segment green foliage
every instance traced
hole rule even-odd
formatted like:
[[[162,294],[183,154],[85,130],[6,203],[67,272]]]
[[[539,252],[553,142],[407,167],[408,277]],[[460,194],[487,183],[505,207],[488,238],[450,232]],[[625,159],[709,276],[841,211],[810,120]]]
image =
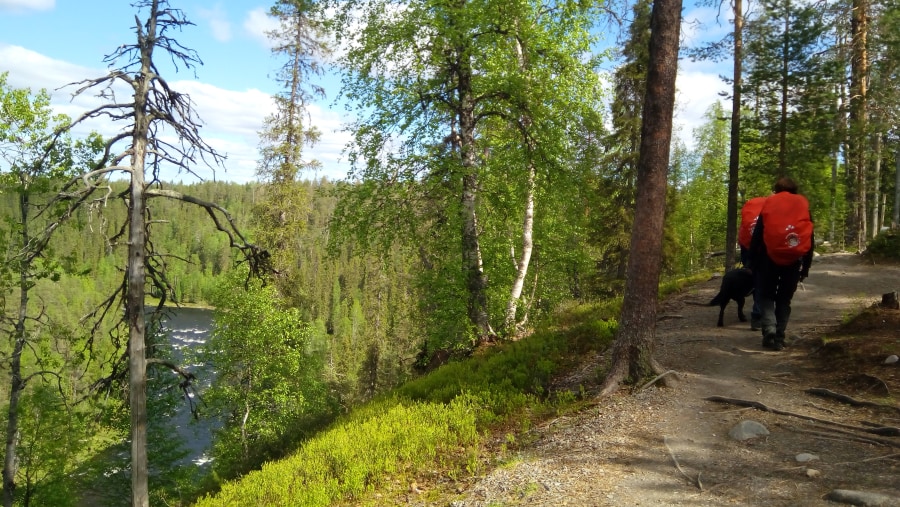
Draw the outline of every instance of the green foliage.
[[[716,101],[704,114],[705,122],[693,132],[698,147],[691,155],[679,150],[679,170],[671,182],[675,188],[676,195],[673,211],[668,214],[667,219],[677,247],[671,271],[677,274],[690,274],[710,268],[710,254],[725,248],[729,140],[728,124],[720,120],[725,113],[721,104]]]
[[[3,500],[66,505],[74,504],[72,491],[78,484],[72,472],[90,456],[90,447],[99,444],[104,425],[90,419],[98,415],[93,406],[79,406],[75,403],[86,393],[100,370],[87,357],[83,335],[64,312],[48,311],[56,286],[61,285],[64,268],[50,242],[54,231],[69,219],[69,204],[55,196],[68,178],[88,165],[97,152],[98,137],[93,135],[82,141],[75,141],[62,129],[69,119],[53,115],[46,89],[32,95],[31,90],[7,88],[5,73],[0,75],[0,248],[0,329],[8,339],[0,342],[7,388],[0,390],[6,437],[4,479],[16,485],[3,492],[10,496]]]
[[[581,203],[566,200],[583,185],[583,169],[573,170],[580,152],[582,127],[597,114],[602,92],[595,70],[598,58],[581,58],[592,50],[595,7],[583,2],[558,2],[552,10],[537,2],[512,3],[500,1],[459,4],[415,4],[398,11],[382,0],[341,3],[335,22],[348,48],[341,62],[348,71],[343,92],[360,113],[348,155],[357,184],[343,186],[335,214],[334,245],[353,237],[361,246],[384,250],[399,245],[417,255],[416,287],[427,288],[416,294],[429,342],[425,350],[466,348],[486,330],[481,314],[503,316],[519,266],[509,258],[521,255],[525,207],[530,195],[535,198],[534,253],[518,321],[540,312],[539,300],[550,306],[572,285],[571,264],[553,262],[561,252],[572,253],[572,241],[583,237],[583,212],[573,211]],[[364,27],[359,33],[343,30],[358,15]],[[561,210],[555,203],[571,204],[572,209]]]
[[[462,398],[449,404],[401,402],[397,400],[381,402],[311,439],[297,453],[285,460],[266,464],[261,470],[246,475],[240,482],[225,484],[219,494],[197,501],[197,507],[243,505],[270,506],[290,505],[297,506],[326,506],[337,502],[360,498],[398,475],[403,475],[423,466],[458,467],[452,463],[459,460],[457,448],[477,446],[479,439],[475,424],[474,407],[468,399]]]
[[[538,331],[526,339],[502,344],[490,349],[489,353],[475,356],[463,361],[451,362],[428,375],[404,384],[397,391],[400,395],[416,400],[425,400],[445,403],[461,395],[466,394],[482,401],[485,406],[485,414],[491,421],[495,418],[508,416],[527,404],[529,397],[541,398],[547,394],[549,380],[575,349],[585,350],[603,348],[610,341],[615,328],[614,320],[589,319],[584,324],[588,328],[571,330],[572,338],[560,339],[556,332],[549,329]]]
[[[829,11],[820,6],[780,0],[763,1],[761,13],[746,24],[745,66],[746,72],[742,98],[745,111],[741,134],[741,177],[745,198],[768,194],[777,177],[790,176],[798,182],[801,192],[809,199],[814,219],[821,224],[838,221],[835,182],[832,174],[843,140],[840,129],[839,92],[845,71],[837,42],[840,36],[829,23]]]
[[[283,460],[267,464],[236,482],[224,484],[219,494],[201,499],[197,506],[238,505],[330,505],[343,502],[366,503],[373,491],[379,490],[379,503],[390,503],[394,484],[407,484],[423,470],[439,469],[452,476],[465,476],[479,473],[480,433],[496,425],[513,426],[524,412],[551,413],[556,407],[577,401],[573,395],[559,395],[549,400],[549,379],[563,367],[568,360],[585,352],[608,347],[615,329],[611,306],[585,305],[560,314],[558,324],[547,327],[520,341],[489,348],[478,356],[448,364],[423,377],[406,384],[394,392],[355,409],[330,428],[307,441],[295,454]]]
[[[888,259],[900,259],[900,232],[897,228],[884,231],[874,238],[869,244],[866,253]]]
[[[243,270],[232,270],[222,283],[213,300],[216,306],[214,328],[203,350],[204,360],[215,365],[216,379],[204,396],[213,416],[222,421],[223,427],[217,431],[214,449],[215,469],[219,476],[230,477],[253,468],[291,448],[333,410],[321,376],[322,366],[316,358],[308,353],[309,326],[301,320],[297,309],[283,308],[273,287],[246,280],[247,273]]]
[[[34,505],[75,506],[78,498],[71,494],[79,482],[73,475],[80,460],[88,456],[89,442],[96,441],[91,433],[90,416],[82,407],[69,407],[54,386],[37,384],[23,393],[19,407],[19,472],[17,478],[17,496],[20,502],[27,496]]]

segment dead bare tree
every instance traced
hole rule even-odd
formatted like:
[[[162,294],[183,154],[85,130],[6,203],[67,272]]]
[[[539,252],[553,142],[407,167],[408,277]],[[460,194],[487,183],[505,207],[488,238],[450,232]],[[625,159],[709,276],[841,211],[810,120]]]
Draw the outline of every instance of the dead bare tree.
[[[155,197],[171,198],[205,207],[217,228],[229,236],[231,245],[241,251],[255,275],[268,269],[268,254],[262,249],[247,242],[226,210],[216,205],[163,189],[159,174],[162,168],[167,167],[199,177],[195,171],[197,164],[203,163],[215,170],[225,159],[198,135],[201,122],[189,97],[171,88],[159,72],[153,53],[159,49],[169,57],[176,68],[194,69],[201,62],[196,52],[181,45],[170,33],[191,24],[179,9],[170,8],[167,0],[142,0],[134,6],[147,13],[145,21],[135,16],[136,43],[121,46],[103,60],[114,68],[104,76],[73,83],[75,96],[94,89],[106,103],[83,114],[72,125],[95,118],[127,123],[126,127],[106,141],[105,153],[96,169],[72,181],[62,196],[85,196],[108,187],[109,176],[113,173],[125,174],[129,182],[128,189],[119,196],[128,208],[127,220],[112,241],[127,240],[126,274],[121,285],[96,314],[107,315],[118,303],[124,306],[124,322],[128,330],[127,356],[131,433],[132,505],[138,507],[149,506],[147,446],[146,376],[147,362],[145,343],[146,326],[145,305],[145,287],[148,282],[158,288],[163,296],[156,311],[161,309],[171,288],[165,277],[165,261],[153,249],[150,240],[151,210],[148,206],[149,199]],[[112,376],[124,373],[124,368],[114,367]],[[127,100],[121,101],[116,96],[126,96]]]

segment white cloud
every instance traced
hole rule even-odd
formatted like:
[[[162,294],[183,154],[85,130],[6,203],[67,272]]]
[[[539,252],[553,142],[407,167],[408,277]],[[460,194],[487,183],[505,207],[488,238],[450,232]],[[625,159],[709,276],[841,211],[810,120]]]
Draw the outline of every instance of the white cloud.
[[[15,12],[36,11],[45,11],[55,9],[55,0],[0,0],[0,10],[6,10]]]
[[[305,150],[304,158],[317,160],[321,165],[321,169],[314,175],[310,174],[302,175],[304,177],[316,178],[322,176],[332,179],[342,179],[346,177],[350,166],[341,159],[341,152],[351,139],[350,133],[344,130],[345,121],[337,112],[323,109],[316,105],[311,105],[309,109],[311,123],[321,132],[319,143]]]
[[[730,104],[726,104],[718,92],[727,90],[726,84],[714,73],[679,69],[676,81],[676,108],[674,122],[682,127],[679,135],[688,148],[694,148],[695,143],[693,131],[705,122],[704,116],[711,105],[717,101],[721,101],[726,110],[730,111]]]
[[[730,111],[730,104],[719,93],[730,91],[728,85],[720,79],[720,75],[730,76],[732,72],[730,58],[723,62],[703,61],[693,62],[683,56],[680,62],[676,83],[677,92],[676,99],[675,124],[681,127],[679,135],[688,148],[695,148],[694,130],[705,122],[704,116],[711,105],[718,101],[722,102],[725,109]],[[682,46],[697,48],[712,42],[720,41],[731,33],[733,15],[727,4],[721,4],[721,8],[705,7],[697,7],[685,13],[682,25]]]
[[[275,30],[279,28],[279,24],[276,19],[268,15],[268,11],[265,8],[259,7],[247,13],[243,26],[245,33],[265,47],[272,48],[272,42],[265,33]]]
[[[35,91],[41,88],[54,89],[74,81],[83,79],[96,73],[90,69],[59,60],[55,60],[38,53],[19,46],[0,43],[0,72],[8,71],[10,85],[22,88],[27,87]]]
[[[172,88],[190,96],[203,123],[201,132],[205,141],[228,157],[225,164],[226,172],[217,174],[215,178],[244,182],[253,180],[257,156],[257,132],[261,129],[264,119],[274,108],[271,97],[266,93],[253,89],[242,91],[227,90],[198,81],[185,80],[169,82]],[[73,99],[71,95],[77,86],[59,88],[73,82],[105,75],[105,70],[84,67],[53,59],[22,47],[0,44],[0,72],[8,71],[8,85],[15,88],[30,88],[34,93],[43,88],[51,92],[51,105],[55,111],[77,119],[81,114],[102,104],[96,93],[90,90]],[[121,127],[106,120],[91,120],[72,132],[82,137],[94,129],[105,137],[117,133]],[[129,97],[129,88],[117,86],[115,90],[118,97]],[[207,168],[197,168],[198,174],[205,177],[213,176]]]
[[[226,13],[222,10],[221,6],[217,4],[213,9],[199,9],[198,12],[200,17],[208,22],[214,39],[220,42],[226,42],[232,39],[232,34],[231,25],[227,18]]]

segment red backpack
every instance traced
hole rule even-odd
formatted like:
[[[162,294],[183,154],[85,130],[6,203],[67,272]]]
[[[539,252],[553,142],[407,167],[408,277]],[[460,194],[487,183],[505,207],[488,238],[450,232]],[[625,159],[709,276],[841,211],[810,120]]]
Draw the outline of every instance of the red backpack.
[[[751,242],[753,230],[754,230],[761,210],[766,200],[766,197],[758,197],[748,200],[741,209],[741,221],[738,233],[738,243],[745,248],[749,248]]]
[[[768,256],[775,264],[786,266],[793,264],[809,252],[812,246],[813,223],[810,218],[809,207],[807,199],[800,195],[787,192],[780,192],[767,198],[760,213],[764,223],[763,238]]]

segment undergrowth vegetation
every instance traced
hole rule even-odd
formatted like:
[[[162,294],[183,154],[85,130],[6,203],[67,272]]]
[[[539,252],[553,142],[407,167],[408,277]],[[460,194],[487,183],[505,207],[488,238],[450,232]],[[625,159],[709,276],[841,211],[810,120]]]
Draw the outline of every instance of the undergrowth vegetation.
[[[872,255],[883,258],[896,260],[900,258],[900,229],[891,229],[881,233],[869,243],[866,252]]]
[[[553,413],[559,406],[574,402],[573,396],[552,397],[547,384],[571,359],[591,350],[603,350],[609,345],[616,327],[610,305],[573,308],[556,322],[519,341],[491,346],[464,360],[453,362],[403,386],[391,393],[354,410],[327,430],[309,440],[291,457],[269,464],[235,482],[224,484],[220,492],[198,502],[197,506],[266,505],[320,506],[353,499],[362,500],[378,489],[391,489],[391,484],[408,484],[421,469],[437,469],[447,476],[467,476],[478,472],[479,454],[483,436],[497,426],[508,426],[516,420]]]
[[[497,344],[481,349],[468,358],[450,363],[360,407],[302,445],[291,457],[268,464],[237,481],[224,484],[218,494],[201,499],[196,505],[204,507],[242,505],[271,506],[324,506],[349,502],[376,505],[392,495],[400,495],[428,469],[430,474],[457,479],[480,473],[488,435],[501,431],[514,441],[516,432],[526,430],[533,422],[571,409],[581,402],[585,392],[550,392],[550,382],[590,352],[603,351],[612,343],[620,301],[597,304],[572,305],[557,314],[553,320],[520,341]],[[708,273],[663,284],[661,294],[679,291],[684,285],[708,278]]]

